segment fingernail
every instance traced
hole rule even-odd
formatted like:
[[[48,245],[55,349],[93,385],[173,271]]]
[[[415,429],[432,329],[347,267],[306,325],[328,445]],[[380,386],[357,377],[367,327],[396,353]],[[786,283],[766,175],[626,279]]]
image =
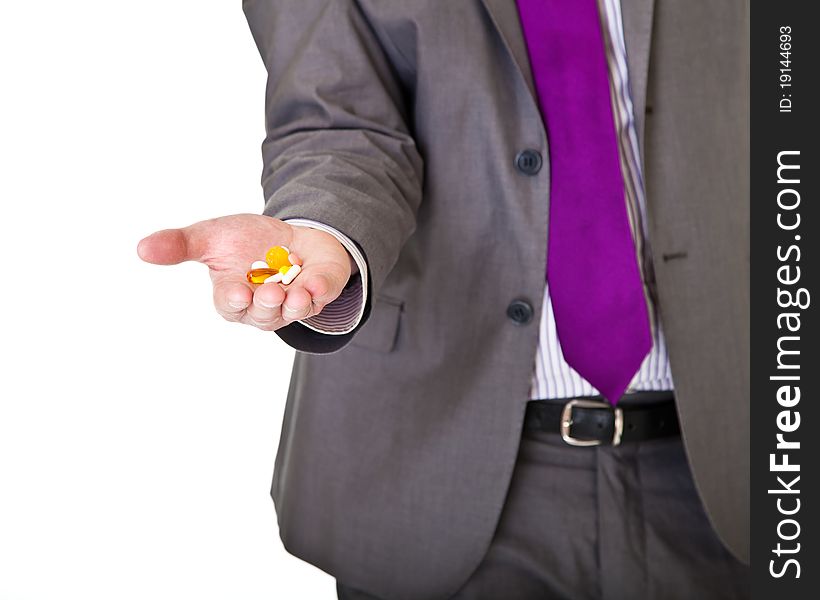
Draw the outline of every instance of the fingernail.
[[[283,305],[283,311],[287,313],[293,314],[293,315],[302,313],[305,310],[301,309],[295,309],[287,305]]]
[[[255,301],[263,308],[270,309],[271,309],[275,308],[279,306],[278,304],[273,304],[267,301],[260,298]]]
[[[244,309],[248,307],[247,303],[243,302],[228,301],[228,305],[231,307],[237,309]]]

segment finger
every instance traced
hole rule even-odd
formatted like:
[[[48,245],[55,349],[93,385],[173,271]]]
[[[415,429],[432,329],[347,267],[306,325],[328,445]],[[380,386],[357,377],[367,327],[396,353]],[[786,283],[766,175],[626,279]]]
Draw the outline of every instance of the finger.
[[[166,265],[177,264],[188,259],[188,246],[185,234],[182,229],[168,229],[153,233],[139,242],[137,251],[140,258],[149,263]]]
[[[336,278],[325,272],[317,272],[309,271],[306,273],[300,273],[298,278],[294,281],[298,281],[300,285],[311,297],[312,303],[321,307],[335,299],[341,292],[343,286],[339,284]]]
[[[285,292],[281,286],[277,284],[264,284],[258,286],[254,292],[253,297],[253,301],[247,310],[247,314],[256,326],[265,325],[269,325],[281,320],[281,306],[285,298]]]
[[[251,305],[253,296],[253,291],[248,283],[240,279],[233,277],[223,277],[214,281],[213,292],[214,305],[218,313],[226,319],[232,321],[237,321],[243,318],[247,308]]]
[[[147,262],[155,264],[171,265],[187,261],[196,261],[203,263],[210,239],[217,230],[214,226],[215,220],[197,222],[185,228],[162,230],[154,233],[139,242],[137,251],[140,257]]]
[[[290,322],[306,318],[311,315],[312,303],[311,295],[303,287],[290,287],[287,291],[285,299],[282,305],[281,312],[283,320]]]

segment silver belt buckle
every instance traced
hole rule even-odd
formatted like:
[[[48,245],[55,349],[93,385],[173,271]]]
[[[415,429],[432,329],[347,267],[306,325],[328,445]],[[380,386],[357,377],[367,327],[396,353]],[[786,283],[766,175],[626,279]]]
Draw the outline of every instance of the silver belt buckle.
[[[583,408],[592,408],[608,410],[613,410],[615,419],[613,438],[611,443],[614,447],[620,444],[623,430],[623,412],[621,408],[613,407],[604,401],[581,399],[573,399],[566,403],[562,410],[560,426],[560,432],[563,440],[569,445],[587,447],[600,445],[604,442],[600,440],[582,440],[573,437],[570,432],[572,424],[572,409],[577,406]]]

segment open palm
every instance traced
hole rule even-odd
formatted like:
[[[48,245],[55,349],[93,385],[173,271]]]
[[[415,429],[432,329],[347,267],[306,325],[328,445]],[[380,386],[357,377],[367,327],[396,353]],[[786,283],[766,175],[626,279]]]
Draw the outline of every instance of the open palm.
[[[213,285],[214,304],[218,313],[228,320],[249,324],[264,330],[275,330],[292,322],[317,314],[340,294],[356,265],[336,237],[317,229],[293,226],[280,220],[263,215],[241,214],[202,221],[185,228],[159,231],[140,241],[137,254],[146,262],[165,265],[177,264],[186,261],[196,261],[208,265]],[[253,285],[246,280],[246,272],[253,261],[263,259],[267,249],[277,245],[286,246],[302,260],[302,271],[292,283]]]

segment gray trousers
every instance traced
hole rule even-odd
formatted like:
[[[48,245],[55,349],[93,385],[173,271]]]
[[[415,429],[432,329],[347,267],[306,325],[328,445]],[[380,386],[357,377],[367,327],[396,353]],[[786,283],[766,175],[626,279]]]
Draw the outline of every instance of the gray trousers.
[[[507,498],[494,538],[480,565],[451,600],[542,600],[561,599],[640,600],[644,599],[683,600],[737,599],[750,597],[749,569],[725,550],[707,519],[693,483],[680,437],[607,447],[585,448],[567,446],[558,434],[525,431]],[[380,600],[375,597],[337,583],[339,600]]]

